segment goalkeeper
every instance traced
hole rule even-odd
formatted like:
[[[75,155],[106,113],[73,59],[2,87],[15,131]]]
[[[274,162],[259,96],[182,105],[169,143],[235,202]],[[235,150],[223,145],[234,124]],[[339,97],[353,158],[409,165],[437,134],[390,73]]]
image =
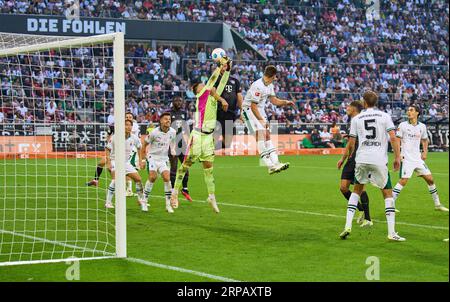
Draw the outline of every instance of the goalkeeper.
[[[189,140],[185,158],[180,168],[178,169],[174,186],[171,197],[171,202],[172,208],[178,208],[178,194],[181,188],[183,179],[186,173],[195,161],[199,161],[203,164],[204,178],[208,193],[208,201],[214,212],[219,213],[219,209],[215,197],[215,186],[213,174],[213,165],[215,154],[215,148],[213,135],[217,121],[217,110],[218,102],[220,102],[224,111],[228,110],[228,104],[225,99],[220,96],[224,89],[229,77],[231,68],[231,62],[226,56],[219,60],[219,65],[213,73],[206,84],[200,83],[194,84],[192,88],[197,97],[196,104],[195,122]],[[214,87],[220,74],[222,67],[226,64],[227,68],[223,75],[217,88]]]

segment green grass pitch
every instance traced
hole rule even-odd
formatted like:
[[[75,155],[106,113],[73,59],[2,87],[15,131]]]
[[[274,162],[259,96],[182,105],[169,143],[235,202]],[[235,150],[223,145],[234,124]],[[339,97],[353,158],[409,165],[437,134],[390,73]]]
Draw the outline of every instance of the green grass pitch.
[[[258,157],[217,157],[214,170],[220,214],[214,214],[205,202],[207,195],[200,163],[191,168],[190,190],[195,202],[189,204],[180,194],[180,206],[172,216],[164,211],[163,184],[160,178],[155,185],[149,213],[141,212],[134,198],[127,199],[128,256],[138,260],[134,262],[122,259],[80,261],[80,281],[217,281],[229,279],[243,281],[366,281],[366,259],[370,256],[377,256],[380,262],[380,281],[449,281],[449,246],[443,239],[448,237],[449,213],[436,212],[424,181],[414,176],[400,195],[397,206],[401,211],[397,216],[397,231],[408,240],[403,243],[387,242],[383,200],[380,191],[373,187],[368,188],[372,217],[376,221],[372,229],[361,229],[355,223],[350,237],[344,241],[337,238],[345,223],[346,202],[338,190],[340,172],[336,168],[337,156],[281,156],[282,160],[291,162],[291,167],[280,174],[269,176],[266,169],[259,166]],[[83,183],[93,176],[96,160],[28,160],[4,161],[0,165],[0,175],[3,188],[14,188],[15,201],[7,200],[12,191],[0,193],[0,228],[8,230],[38,230],[31,235],[38,237],[46,236],[41,230],[55,228],[59,230],[46,235],[59,240],[77,239],[79,243],[86,242],[87,247],[112,251],[109,235],[100,235],[97,247],[83,240],[92,239],[93,234],[73,231],[75,227],[79,229],[96,227],[103,229],[113,222],[113,216],[104,210],[93,213],[73,210],[72,214],[62,209],[75,207],[86,208],[93,207],[92,202],[104,203],[105,189],[110,179],[106,172],[102,175],[101,188],[88,188]],[[65,281],[68,265],[63,263],[0,267],[0,281]],[[442,203],[448,207],[449,188],[448,153],[430,153],[427,163],[434,175]],[[7,249],[26,260],[33,243],[28,242],[19,246],[7,245],[13,234],[0,235],[3,246],[0,252],[0,261],[4,261]],[[45,250],[54,255],[67,256],[68,249],[46,242],[34,242],[34,249],[45,244]],[[11,211],[4,208],[22,207],[35,208],[35,201],[46,196],[48,208],[34,211]],[[40,177],[24,177],[25,172],[35,173],[44,168],[58,176],[46,180]],[[58,218],[58,223],[46,225],[45,217]],[[391,171],[394,186],[399,176]]]

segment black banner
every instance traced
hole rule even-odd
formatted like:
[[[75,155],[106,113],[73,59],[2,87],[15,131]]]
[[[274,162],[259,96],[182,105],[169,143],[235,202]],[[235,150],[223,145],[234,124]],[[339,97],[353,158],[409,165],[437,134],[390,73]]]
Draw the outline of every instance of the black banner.
[[[68,124],[70,125],[54,125],[52,131],[52,139],[53,151],[70,151],[68,152],[77,151],[104,151],[107,141],[108,125],[91,125],[93,124],[74,125]]]
[[[0,136],[34,136],[36,135],[34,125],[32,124],[8,124],[4,123],[6,124],[0,124]]]
[[[222,42],[222,23],[197,22],[182,22],[141,20],[92,18],[85,18],[73,19],[60,16],[20,15],[12,14],[0,14],[0,32],[44,35],[61,36],[88,36],[118,32],[123,32],[126,39],[145,40],[164,40],[187,41]]]

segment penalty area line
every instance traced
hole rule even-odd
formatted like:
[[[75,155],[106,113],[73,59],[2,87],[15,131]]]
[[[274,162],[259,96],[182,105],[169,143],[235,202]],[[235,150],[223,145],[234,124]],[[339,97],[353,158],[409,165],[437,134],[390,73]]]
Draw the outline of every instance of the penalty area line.
[[[37,264],[52,263],[82,260],[119,259],[138,264],[184,273],[206,278],[213,280],[224,282],[241,282],[241,281],[221,276],[179,267],[168,265],[131,257],[127,258],[117,258],[113,253],[103,252],[88,248],[65,243],[20,233],[0,229],[0,234],[6,234],[40,242],[69,248],[82,251],[96,253],[101,253],[107,256],[91,257],[72,257],[57,259],[31,260],[32,261],[15,261],[0,263],[0,266],[24,265],[29,264]],[[22,244],[19,241],[18,244]]]

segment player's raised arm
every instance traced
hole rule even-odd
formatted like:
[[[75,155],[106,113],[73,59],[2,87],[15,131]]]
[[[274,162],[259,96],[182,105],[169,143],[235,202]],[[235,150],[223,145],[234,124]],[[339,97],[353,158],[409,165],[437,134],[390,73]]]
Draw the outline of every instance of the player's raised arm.
[[[219,76],[222,68],[221,66],[228,63],[229,59],[226,57],[224,57],[219,60],[219,65],[214,71],[206,84],[205,88],[209,90],[214,87],[216,82],[217,82]],[[228,72],[229,74],[229,71]]]
[[[228,102],[218,94],[216,88],[214,87],[212,88],[211,89],[211,94],[217,102],[221,103],[222,107],[225,112],[228,110]]]

